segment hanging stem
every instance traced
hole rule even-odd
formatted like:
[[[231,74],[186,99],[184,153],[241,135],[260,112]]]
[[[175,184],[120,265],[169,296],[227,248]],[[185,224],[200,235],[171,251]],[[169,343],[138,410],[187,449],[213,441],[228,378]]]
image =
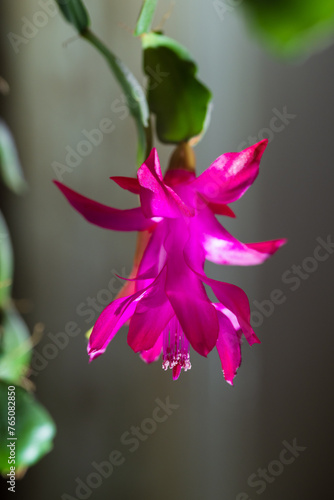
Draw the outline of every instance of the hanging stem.
[[[135,121],[137,127],[138,137],[137,163],[139,167],[149,154],[152,146],[152,131],[149,110],[144,91],[142,87],[126,65],[114,54],[107,48],[104,44],[92,31],[87,28],[79,34],[99,51],[102,56],[104,57],[125,94],[129,110]]]

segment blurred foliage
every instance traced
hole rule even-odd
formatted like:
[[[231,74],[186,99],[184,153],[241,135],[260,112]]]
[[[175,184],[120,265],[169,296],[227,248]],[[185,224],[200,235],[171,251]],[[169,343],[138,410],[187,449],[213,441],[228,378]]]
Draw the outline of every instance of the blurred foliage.
[[[6,223],[0,211],[0,310],[4,308],[8,302],[10,297],[13,273],[13,256],[11,243]]]
[[[0,177],[8,188],[17,194],[21,193],[26,186],[17,152],[12,135],[6,124],[0,119]]]
[[[333,40],[334,32],[334,0],[243,0],[242,4],[249,15],[254,26],[266,44],[275,51],[281,54],[289,56],[311,51],[324,44],[331,37]],[[217,6],[221,2],[216,2]]]
[[[15,472],[19,475],[28,467],[33,465],[44,455],[52,449],[52,441],[56,432],[55,426],[48,412],[37,402],[33,396],[21,387],[15,385],[15,434],[16,440],[12,439],[6,439],[8,435],[8,411],[7,400],[8,392],[12,386],[8,388],[8,384],[0,381],[0,435],[5,443],[15,442]],[[0,470],[5,475],[10,469],[8,462],[10,448],[6,445],[0,446]]]
[[[1,313],[0,334],[0,379],[9,383],[20,383],[28,371],[31,359],[31,352],[32,346],[30,333],[25,323],[15,309],[12,307],[6,309]]]
[[[52,448],[52,440],[56,432],[54,423],[48,413],[23,386],[28,386],[26,377],[28,373],[31,360],[32,341],[27,327],[19,314],[14,308],[11,296],[13,273],[13,253],[8,230],[4,219],[0,211],[0,436],[1,440],[0,455],[0,473],[5,474],[9,471],[11,464],[15,469],[15,475],[18,479],[29,466],[35,463]],[[0,120],[0,178],[8,188],[18,194],[24,188],[25,184],[14,141],[8,128],[4,122]],[[10,450],[8,443],[15,442],[15,461],[11,463],[9,457]],[[15,401],[15,406],[8,404],[9,390],[11,401]],[[8,387],[15,386],[14,396]],[[9,415],[9,409],[13,412],[15,417]],[[16,431],[9,430],[9,426]]]
[[[151,112],[156,115],[156,122],[157,134],[160,141],[166,143],[180,143],[199,136],[205,131],[209,112],[209,106],[211,99],[211,92],[196,78],[197,66],[186,49],[176,41],[158,33],[150,33],[142,36],[144,55],[143,66],[148,79],[148,101]]]

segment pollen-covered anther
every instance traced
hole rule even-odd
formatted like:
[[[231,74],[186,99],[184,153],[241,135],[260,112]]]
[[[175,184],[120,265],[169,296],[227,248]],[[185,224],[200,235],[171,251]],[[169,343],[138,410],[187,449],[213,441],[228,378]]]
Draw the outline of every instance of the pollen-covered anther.
[[[179,322],[175,316],[165,328],[163,334],[163,360],[162,367],[165,371],[169,368],[172,369],[174,380],[178,379],[182,368],[185,372],[191,368],[189,349],[189,342],[183,332]]]

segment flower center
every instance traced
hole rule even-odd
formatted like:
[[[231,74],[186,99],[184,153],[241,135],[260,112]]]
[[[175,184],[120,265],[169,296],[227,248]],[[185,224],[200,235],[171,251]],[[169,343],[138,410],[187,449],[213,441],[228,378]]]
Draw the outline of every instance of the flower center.
[[[189,342],[183,332],[180,324],[175,315],[163,331],[163,359],[162,368],[166,371],[169,367],[173,372],[173,380],[178,379],[182,368],[186,371],[191,368],[189,349]]]

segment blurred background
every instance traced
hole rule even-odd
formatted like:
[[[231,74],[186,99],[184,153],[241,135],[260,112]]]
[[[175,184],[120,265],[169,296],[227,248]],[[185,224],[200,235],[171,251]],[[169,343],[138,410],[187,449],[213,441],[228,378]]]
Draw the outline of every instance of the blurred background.
[[[1,73],[12,89],[7,97],[1,96],[1,114],[14,134],[30,191],[18,198],[2,188],[0,203],[12,235],[16,262],[14,295],[32,332],[37,323],[44,323],[44,335],[35,349],[32,380],[36,385],[36,395],[55,419],[58,429],[53,451],[28,471],[16,487],[16,499],[70,499],[77,498],[164,499],[173,498],[253,500],[259,497],[270,500],[313,500],[331,492],[333,429],[333,287],[334,275],[333,180],[334,47],[289,63],[268,53],[245,23],[242,10],[237,3],[221,17],[211,1],[177,1],[163,30],[186,46],[199,64],[199,77],[214,93],[210,130],[196,148],[198,173],[204,170],[223,152],[239,150],[267,136],[270,142],[262,161],[259,178],[243,198],[233,205],[237,218],[223,223],[235,236],[246,242],[288,237],[288,244],[263,266],[250,268],[207,266],[208,275],[243,287],[250,299],[254,327],[262,343],[251,348],[243,343],[243,360],[233,387],[225,383],[216,351],[205,359],[191,352],[192,370],[173,383],[171,373],[162,371],[160,362],[147,366],[128,348],[124,326],[102,357],[88,365],[85,336],[99,312],[120,289],[120,280],[110,281],[114,274],[128,275],[131,270],[136,234],[108,232],[89,224],[73,211],[52,183],[70,151],[80,149],[80,142],[107,117],[115,128],[59,178],[70,187],[98,201],[119,208],[136,207],[137,200],[107,179],[112,175],[135,175],[136,131],[132,120],[119,111],[122,92],[99,55],[81,39],[47,0],[2,0],[0,9],[1,37]],[[140,42],[131,35],[142,1],[115,2],[101,0],[86,2],[92,18],[92,28],[134,72],[144,87]],[[93,463],[105,462],[115,449],[123,455],[108,477],[97,480]],[[174,407],[167,419],[151,428],[149,422],[159,400],[165,403],[167,398]],[[133,446],[124,443],[124,433],[141,424],[146,430]],[[48,9],[48,22],[29,32],[29,25],[39,11]],[[155,25],[172,9],[169,1],[160,0]],[[157,144],[162,164],[166,165],[172,148]],[[70,325],[76,329],[76,336],[61,336]],[[10,32],[24,37],[25,42],[13,43]],[[300,447],[282,454],[287,445]],[[3,495],[9,494],[3,480]]]

